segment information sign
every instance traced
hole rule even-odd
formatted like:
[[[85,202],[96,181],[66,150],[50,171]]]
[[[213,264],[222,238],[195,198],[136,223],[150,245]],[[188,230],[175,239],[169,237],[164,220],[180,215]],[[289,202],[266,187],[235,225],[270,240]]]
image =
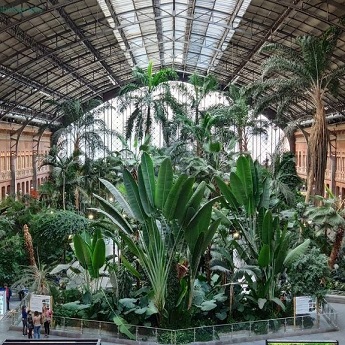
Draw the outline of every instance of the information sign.
[[[47,307],[51,308],[51,296],[47,295],[40,295],[32,294],[30,299],[29,308],[29,309],[33,312],[37,311],[41,313],[43,309],[43,307],[47,306]]]
[[[300,297],[295,297],[295,315],[304,314],[308,314],[316,311],[316,300],[310,296],[298,296]]]
[[[0,315],[4,315],[6,312],[6,302],[5,291],[0,291]]]

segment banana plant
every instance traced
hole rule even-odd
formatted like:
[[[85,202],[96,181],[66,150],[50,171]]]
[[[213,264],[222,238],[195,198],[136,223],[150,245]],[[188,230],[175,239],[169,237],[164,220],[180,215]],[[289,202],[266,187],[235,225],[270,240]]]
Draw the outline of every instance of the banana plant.
[[[250,156],[240,156],[237,161],[236,170],[231,172],[229,185],[220,178],[216,177],[217,183],[223,196],[223,205],[230,210],[231,218],[231,225],[241,233],[241,240],[232,242],[245,264],[243,268],[252,269],[252,274],[244,274],[251,290],[251,294],[247,297],[255,301],[260,309],[264,308],[267,302],[272,302],[284,307],[279,298],[277,287],[279,276],[294,259],[305,252],[309,244],[309,239],[292,249],[293,241],[284,221],[274,214],[274,206],[271,202],[270,179],[264,179],[259,166]]]
[[[158,176],[155,176],[153,162],[150,156],[144,152],[141,157],[141,161],[138,170],[138,181],[135,181],[129,171],[123,170],[123,179],[126,193],[125,197],[115,186],[104,180],[100,180],[116,200],[116,205],[96,195],[102,208],[94,210],[105,215],[117,226],[124,241],[128,247],[139,260],[140,265],[150,281],[153,292],[154,303],[159,314],[163,313],[166,300],[168,277],[177,247],[184,244],[187,252],[189,267],[188,306],[191,307],[193,294],[193,289],[198,267],[201,257],[212,239],[220,221],[212,219],[212,206],[219,197],[205,202],[205,192],[207,186],[205,182],[195,183],[195,179],[184,174],[174,177],[171,161],[168,157],[162,161],[158,171]],[[134,219],[139,229],[138,234],[134,235],[134,230],[128,218]]]
[[[104,240],[100,229],[96,229],[92,237],[88,232],[85,231],[80,234],[73,235],[74,252],[80,264],[86,273],[87,288],[90,290],[90,280],[97,280],[100,276],[99,272],[101,268],[105,263],[106,257],[105,241]]]

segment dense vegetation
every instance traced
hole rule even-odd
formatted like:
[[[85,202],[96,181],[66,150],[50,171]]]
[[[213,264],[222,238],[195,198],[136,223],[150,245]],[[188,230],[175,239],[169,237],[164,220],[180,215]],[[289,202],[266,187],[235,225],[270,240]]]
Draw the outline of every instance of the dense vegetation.
[[[217,90],[216,77],[192,75],[188,84],[178,85],[179,90],[186,93],[187,102],[181,103],[175,98],[168,81],[177,77],[175,71],[167,70],[154,73],[151,62],[147,70],[139,69],[134,71],[134,82],[123,89],[121,95],[123,110],[133,105],[125,136],[115,135],[123,142],[124,150],[108,153],[97,130],[105,130],[104,123],[94,116],[92,107],[84,107],[77,101],[59,104],[57,108],[64,115],[65,123],[54,132],[55,145],[42,164],[52,166],[52,178],[32,196],[8,197],[0,206],[0,281],[19,288],[27,285],[33,292],[45,292],[54,295],[54,312],[56,316],[78,317],[132,324],[176,328],[276,318],[291,315],[293,295],[313,295],[322,300],[330,285],[333,268],[339,276],[345,267],[340,255],[345,223],[343,209],[330,191],[328,200],[316,195],[311,203],[309,190],[306,202],[299,190],[302,184],[296,172],[293,153],[275,152],[269,164],[261,164],[250,156],[248,145],[251,135],[266,133],[267,123],[254,117],[245,89],[231,85],[227,95],[228,103],[201,107],[203,97]],[[158,149],[150,143],[151,128],[159,123],[166,143]],[[67,156],[64,149],[66,134],[76,133],[72,156]],[[126,139],[133,139],[138,144],[131,150]],[[315,172],[312,167],[309,177],[314,178]],[[22,231],[27,224],[29,232]]]

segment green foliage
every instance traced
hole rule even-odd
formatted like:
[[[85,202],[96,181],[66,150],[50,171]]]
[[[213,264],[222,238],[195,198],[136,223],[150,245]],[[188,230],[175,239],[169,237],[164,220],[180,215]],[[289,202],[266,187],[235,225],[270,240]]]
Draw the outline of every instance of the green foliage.
[[[113,298],[112,293],[108,291],[99,291],[93,294],[90,299],[88,303],[84,303],[83,299],[83,295],[79,295],[81,293],[73,289],[72,292],[66,292],[71,290],[67,290],[62,293],[65,297],[65,303],[61,304],[55,304],[54,309],[54,315],[58,318],[62,317],[76,318],[80,318],[88,320],[109,321],[113,321],[114,314],[113,309],[115,302]]]
[[[272,159],[272,164],[269,169],[269,172],[272,186],[271,187],[276,198],[279,203],[283,203],[290,207],[294,207],[298,198],[298,190],[302,185],[302,180],[298,175],[296,170],[296,166],[295,157],[294,153],[289,152],[285,152],[281,155],[279,154],[275,154]]]
[[[202,328],[201,326],[194,334],[194,330],[180,330],[174,333],[168,332],[160,333],[158,339],[158,343],[163,344],[171,344],[173,339],[174,343],[179,344],[187,344],[195,342],[206,342],[220,339],[218,335],[215,331],[214,333],[212,328],[206,328],[208,327]]]
[[[95,281],[97,281],[100,277],[100,269],[105,263],[106,256],[105,255],[105,243],[100,229],[96,229],[92,237],[88,232],[85,231],[80,234],[75,234],[73,237],[74,251],[77,258],[80,264],[85,271],[86,276],[87,280],[87,284],[86,288],[88,292],[92,288],[88,279],[89,277]],[[97,284],[95,289],[97,292]]]
[[[134,81],[126,85],[121,89],[119,98],[120,104],[120,111],[122,112],[131,107],[131,113],[126,123],[126,139],[129,140],[134,132],[136,138],[140,141],[145,137],[149,136],[152,129],[153,120],[162,125],[164,141],[168,144],[170,132],[169,130],[168,111],[170,110],[179,112],[180,108],[170,91],[170,87],[167,81],[177,79],[177,73],[172,69],[168,68],[160,70],[156,72],[153,71],[153,63],[150,61],[146,70],[137,66],[133,71],[133,75]]]
[[[24,249],[22,237],[18,234],[13,235],[9,233],[8,228],[3,227],[6,225],[10,225],[12,223],[9,223],[2,218],[0,218],[0,278],[0,282],[5,283],[11,284],[16,280],[22,275],[22,267],[26,262],[27,258],[26,253]]]
[[[68,236],[90,229],[90,221],[83,216],[74,212],[55,209],[45,209],[33,216],[29,224],[31,234],[33,239],[34,245],[39,254],[40,260],[47,264],[51,264],[55,262],[66,262],[67,258],[71,259],[73,252],[69,245]],[[49,248],[55,248],[55,250],[47,250],[47,240],[49,240]]]
[[[202,206],[206,184],[202,183],[195,187],[193,178],[181,175],[174,181],[171,161],[167,159],[161,163],[158,173],[158,180],[155,176],[151,156],[144,152],[138,170],[138,181],[135,181],[129,171],[124,170],[123,177],[127,198],[125,199],[115,187],[105,183],[107,188],[118,202],[118,207],[99,197],[96,196],[104,210],[97,209],[97,211],[106,215],[119,227],[122,239],[131,251],[139,260],[141,266],[149,280],[154,293],[155,305],[161,314],[164,309],[166,298],[167,281],[175,249],[184,239],[188,249],[189,275],[188,304],[190,309],[192,300],[194,282],[201,257],[212,239],[220,220],[212,221],[212,206],[216,199],[210,200]],[[131,225],[119,210],[123,210],[128,216],[133,217],[139,222],[139,233],[138,240],[131,235],[135,232]]]
[[[287,271],[292,292],[294,296],[308,296],[310,295],[315,296],[322,301],[326,295],[327,289],[327,282],[330,276],[330,270],[327,263],[327,259],[326,255],[322,254],[318,248],[313,247],[294,261]]]
[[[241,242],[233,241],[233,245],[246,265],[237,269],[236,276],[243,276],[250,289],[250,294],[246,297],[255,304],[263,314],[263,318],[275,312],[272,306],[278,305],[283,311],[285,307],[279,298],[278,280],[281,273],[291,264],[292,260],[305,252],[309,244],[308,240],[291,250],[293,244],[285,222],[275,215],[270,207],[270,199],[271,193],[269,179],[264,179],[258,164],[249,156],[241,156],[237,161],[236,170],[230,173],[230,184],[228,185],[218,177],[217,184],[224,197],[224,204],[230,211],[230,218],[231,226],[241,233]]]

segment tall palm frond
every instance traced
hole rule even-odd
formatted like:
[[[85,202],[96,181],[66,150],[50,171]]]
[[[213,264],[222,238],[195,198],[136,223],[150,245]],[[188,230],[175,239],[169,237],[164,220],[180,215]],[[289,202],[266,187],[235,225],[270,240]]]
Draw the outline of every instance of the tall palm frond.
[[[336,94],[339,83],[339,78],[345,74],[345,66],[333,68],[333,62],[331,58],[342,30],[338,27],[332,26],[319,37],[309,35],[298,37],[295,41],[296,49],[290,48],[277,43],[269,43],[262,48],[260,52],[269,54],[263,65],[262,79],[253,83],[249,88],[255,102],[255,111],[259,112],[271,106],[277,106],[277,115],[284,115],[290,105],[301,100],[309,101],[313,105],[314,111],[313,116],[314,122],[311,128],[308,143],[308,153],[309,159],[307,169],[307,183],[306,202],[308,202],[315,186],[315,195],[323,195],[325,172],[327,161],[327,152],[329,137],[325,115],[325,109],[324,100],[327,93]]]

